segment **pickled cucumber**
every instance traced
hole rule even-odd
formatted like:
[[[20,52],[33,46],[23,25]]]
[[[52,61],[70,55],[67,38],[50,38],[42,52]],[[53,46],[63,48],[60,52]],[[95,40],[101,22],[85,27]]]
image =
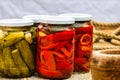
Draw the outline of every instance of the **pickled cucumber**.
[[[15,44],[17,45],[15,45],[18,50],[19,50],[22,57],[22,58],[27,65],[31,71],[33,71],[35,67],[33,55],[29,45],[26,40],[22,40],[17,43]]]
[[[4,67],[4,63],[2,55],[2,50],[0,48],[0,71],[1,73]]]
[[[12,55],[15,63],[19,68],[21,71],[23,76],[28,76],[29,74],[29,69],[22,59],[20,54],[18,50],[19,49],[16,49],[12,51]]]
[[[4,62],[2,54],[3,54],[2,50],[0,48],[0,73],[2,73],[4,74],[5,68]],[[3,74],[0,74],[1,75]]]
[[[8,46],[12,45],[24,38],[24,32],[11,32],[13,33],[9,33],[9,35],[4,38],[0,40],[0,49],[1,49]]]
[[[22,75],[21,74],[21,73],[19,69],[15,64],[12,57],[11,52],[11,48],[9,47],[5,47],[7,48],[3,48],[3,59],[5,64],[5,68],[8,70],[4,73],[8,75],[8,77],[13,77]]]

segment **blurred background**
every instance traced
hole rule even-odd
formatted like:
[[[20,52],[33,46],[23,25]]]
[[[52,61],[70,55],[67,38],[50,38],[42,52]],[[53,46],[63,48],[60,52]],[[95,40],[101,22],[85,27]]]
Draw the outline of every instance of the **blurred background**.
[[[36,14],[41,14],[58,15],[64,13],[70,13],[68,12],[72,13],[70,12],[77,13],[75,12],[80,13],[88,13],[92,15],[93,15],[93,19],[98,21],[115,22],[119,22],[120,20],[120,10],[119,12],[120,6],[120,1],[118,0],[0,0],[0,19],[11,18],[20,18],[25,15]]]

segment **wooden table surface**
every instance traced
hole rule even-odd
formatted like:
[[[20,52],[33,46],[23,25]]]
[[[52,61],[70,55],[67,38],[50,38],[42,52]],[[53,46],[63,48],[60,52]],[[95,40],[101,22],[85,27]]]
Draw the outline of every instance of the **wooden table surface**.
[[[71,77],[67,79],[63,79],[66,80],[92,80],[91,75],[91,73],[89,72],[84,72],[80,73],[73,73]],[[0,78],[0,80],[49,80],[51,79],[47,79],[41,78],[37,76],[30,76],[32,77],[24,78],[12,79],[4,78]]]

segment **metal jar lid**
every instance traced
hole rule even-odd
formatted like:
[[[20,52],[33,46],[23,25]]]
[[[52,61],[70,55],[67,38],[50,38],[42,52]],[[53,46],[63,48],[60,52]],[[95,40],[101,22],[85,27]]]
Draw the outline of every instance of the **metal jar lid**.
[[[7,27],[5,26],[10,27],[16,27],[29,26],[33,25],[33,21],[28,19],[4,19],[0,20],[0,26],[4,26]]]
[[[92,19],[92,15],[88,14],[78,13],[65,13],[58,16],[64,16],[71,17],[75,19],[75,21],[84,21],[91,20]]]
[[[73,18],[67,17],[63,16],[65,17],[59,16],[44,16],[40,18],[39,17],[39,22],[43,23],[54,24],[74,24],[75,20]]]

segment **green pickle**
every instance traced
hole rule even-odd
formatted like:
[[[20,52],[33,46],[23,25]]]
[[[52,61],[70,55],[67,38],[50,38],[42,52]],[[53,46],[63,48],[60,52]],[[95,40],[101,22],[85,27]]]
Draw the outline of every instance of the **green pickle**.
[[[14,61],[11,54],[11,48],[9,47],[5,47],[7,48],[3,48],[3,61],[4,59],[5,67],[6,67],[8,72],[4,73],[7,74],[8,74],[9,77],[15,76],[19,76],[20,74],[20,70],[19,69],[14,62]]]
[[[6,73],[3,73],[8,71],[4,69],[6,69],[5,66],[3,58],[3,52],[0,48],[0,75],[4,76],[2,75]]]
[[[5,48],[3,47],[9,46],[19,41],[24,38],[24,33],[22,32],[13,32],[15,33],[10,33],[9,35],[4,38],[0,40],[0,46],[1,44],[0,48]]]
[[[5,20],[0,20],[0,77],[15,78],[19,78],[28,77],[33,75],[35,71],[35,56],[36,48],[35,50],[36,44],[36,29],[34,29],[32,28],[33,22],[32,20],[18,19],[3,19]]]
[[[31,49],[30,48],[28,43],[26,42],[28,41],[23,40],[19,42],[15,45],[17,49],[19,49],[21,53],[23,59],[26,63],[30,70],[33,70],[35,66],[34,65],[34,61]]]
[[[29,69],[25,63],[22,59],[20,53],[18,49],[16,49],[12,51],[12,55],[15,63],[21,71],[21,75],[22,74],[26,76],[29,76]]]

